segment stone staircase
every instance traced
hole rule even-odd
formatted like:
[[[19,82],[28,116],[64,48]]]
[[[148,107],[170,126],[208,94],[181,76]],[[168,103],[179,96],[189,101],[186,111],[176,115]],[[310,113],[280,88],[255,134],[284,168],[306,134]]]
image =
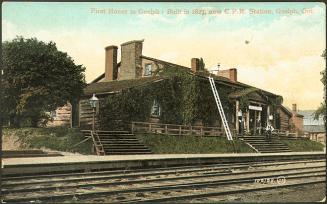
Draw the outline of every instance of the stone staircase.
[[[258,152],[263,153],[274,153],[287,152],[291,152],[291,150],[286,145],[279,141],[280,140],[276,137],[272,137],[272,140],[270,141],[269,142],[266,138],[266,136],[260,135],[250,135],[252,136],[248,136],[238,137],[245,142],[253,148]]]
[[[98,142],[101,144],[104,151],[104,155],[116,155],[147,154],[152,154],[151,150],[147,147],[132,134],[127,131],[96,131],[97,134],[100,141]],[[83,131],[83,132],[86,137],[90,136],[90,131]]]

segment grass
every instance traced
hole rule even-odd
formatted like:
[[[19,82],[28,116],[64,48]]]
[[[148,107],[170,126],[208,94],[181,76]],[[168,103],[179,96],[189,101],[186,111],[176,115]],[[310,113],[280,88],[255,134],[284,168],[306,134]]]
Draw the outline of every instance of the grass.
[[[293,140],[281,139],[281,142],[288,146],[289,147],[291,151],[296,152],[300,152],[309,151],[307,152],[314,151],[323,151],[324,145],[318,142],[304,139]]]
[[[47,128],[21,128],[17,129],[11,128],[5,128],[3,133],[4,137],[12,135],[18,137],[19,143],[23,145],[22,148],[28,149],[35,148],[39,149],[41,148],[45,148],[53,150],[71,152],[77,152],[83,154],[91,154],[92,140],[85,141],[87,142],[81,144],[74,148],[71,148],[79,142],[85,139],[82,133],[77,129],[68,128],[62,127],[51,127]]]
[[[143,141],[143,143],[147,146],[156,154],[196,154],[203,153],[201,154],[212,153],[233,153],[233,146],[226,138],[222,137],[208,137],[186,136],[171,136],[167,135],[147,134],[136,134],[137,138]],[[235,146],[239,153],[250,153],[255,152],[251,148],[241,141],[235,141]]]

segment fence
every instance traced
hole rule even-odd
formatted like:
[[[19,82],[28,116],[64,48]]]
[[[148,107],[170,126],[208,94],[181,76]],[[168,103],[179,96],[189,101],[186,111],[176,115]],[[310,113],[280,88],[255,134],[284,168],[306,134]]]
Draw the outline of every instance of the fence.
[[[185,135],[206,136],[225,136],[225,132],[223,128],[215,127],[193,126],[184,125],[168,124],[155,123],[143,122],[132,122],[131,125],[131,129],[132,133],[138,132],[147,133],[152,133],[170,135],[176,135],[180,136]]]
[[[291,132],[281,131],[277,129],[275,130],[277,137],[278,135],[280,139],[290,139],[294,140],[301,139],[311,139],[305,135],[299,135],[295,133]]]

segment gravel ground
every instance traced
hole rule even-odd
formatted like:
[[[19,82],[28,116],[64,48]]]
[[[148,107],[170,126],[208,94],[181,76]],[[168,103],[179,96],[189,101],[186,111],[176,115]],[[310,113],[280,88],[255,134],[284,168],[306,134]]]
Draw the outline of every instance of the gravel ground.
[[[247,202],[251,203],[256,202],[260,203],[263,202],[279,202],[283,203],[288,202],[317,202],[321,201],[325,198],[326,194],[326,184],[313,184],[309,185],[289,188],[278,189],[253,192],[223,196],[214,197],[196,200],[189,201],[193,203],[210,202]]]

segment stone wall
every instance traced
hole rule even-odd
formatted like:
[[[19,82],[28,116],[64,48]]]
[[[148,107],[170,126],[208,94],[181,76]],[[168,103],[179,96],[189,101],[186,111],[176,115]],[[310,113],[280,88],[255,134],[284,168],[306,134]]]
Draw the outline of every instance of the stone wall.
[[[141,56],[142,54],[143,40],[141,41],[131,41],[121,44],[121,63],[119,75],[119,80],[132,79],[138,78],[142,77],[142,61]]]

